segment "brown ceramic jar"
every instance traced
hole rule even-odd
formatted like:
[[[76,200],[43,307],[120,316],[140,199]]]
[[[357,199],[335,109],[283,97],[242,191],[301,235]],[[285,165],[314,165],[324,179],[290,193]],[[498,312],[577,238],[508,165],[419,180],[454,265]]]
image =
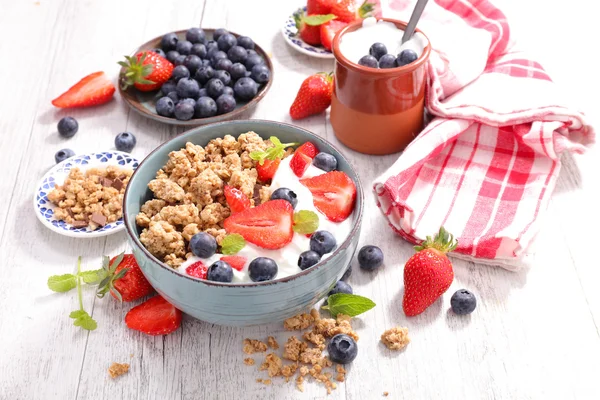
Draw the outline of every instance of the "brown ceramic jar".
[[[331,124],[338,139],[348,147],[362,153],[371,154],[389,154],[401,151],[419,134],[423,127],[425,90],[427,79],[427,61],[431,50],[429,43],[421,55],[415,62],[398,68],[382,69],[368,68],[350,61],[340,52],[339,43],[345,33],[354,31],[362,27],[362,20],[343,28],[335,37],[333,43],[333,52],[336,60],[335,67],[335,77],[330,116]],[[406,23],[397,20],[382,18],[402,29],[406,28]]]

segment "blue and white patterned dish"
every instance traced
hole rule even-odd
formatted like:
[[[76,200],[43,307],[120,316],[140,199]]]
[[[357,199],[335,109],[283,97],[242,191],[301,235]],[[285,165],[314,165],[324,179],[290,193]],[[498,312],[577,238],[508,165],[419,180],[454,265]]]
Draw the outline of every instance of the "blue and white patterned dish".
[[[111,165],[118,166],[125,169],[135,170],[140,163],[127,153],[116,151],[100,152],[74,156],[56,165],[47,172],[37,186],[33,199],[34,210],[39,220],[48,228],[60,234],[71,237],[84,238],[89,238],[109,235],[124,230],[123,218],[92,231],[86,227],[82,228],[75,228],[63,221],[56,220],[54,217],[54,206],[48,199],[47,195],[53,189],[56,184],[62,184],[73,167],[79,167],[84,173],[88,168],[101,167],[105,167]]]
[[[282,34],[286,42],[294,49],[302,53],[313,57],[327,59],[334,59],[333,53],[322,46],[314,46],[306,43],[299,37],[293,14],[291,14],[287,19],[282,29]],[[301,9],[306,13],[306,6]]]

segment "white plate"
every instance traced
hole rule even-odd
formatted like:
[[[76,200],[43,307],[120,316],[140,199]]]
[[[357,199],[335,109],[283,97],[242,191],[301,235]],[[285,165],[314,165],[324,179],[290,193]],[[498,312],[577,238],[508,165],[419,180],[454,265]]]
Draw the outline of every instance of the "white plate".
[[[54,210],[55,206],[47,198],[48,193],[53,189],[56,184],[62,184],[73,167],[79,167],[84,173],[88,168],[101,167],[105,167],[111,165],[118,166],[125,169],[135,170],[139,164],[137,160],[126,153],[118,151],[103,152],[74,156],[56,165],[47,172],[36,187],[36,191],[33,197],[33,203],[35,212],[38,218],[45,226],[54,231],[65,236],[80,238],[89,238],[105,236],[118,232],[124,229],[123,218],[92,231],[86,227],[82,228],[75,228],[64,221],[59,221],[54,218]]]
[[[334,59],[333,53],[322,46],[314,46],[306,43],[299,37],[293,14],[291,14],[287,19],[282,29],[282,34],[286,42],[294,49],[302,53],[313,57],[327,59]],[[301,9],[306,13],[306,6]]]

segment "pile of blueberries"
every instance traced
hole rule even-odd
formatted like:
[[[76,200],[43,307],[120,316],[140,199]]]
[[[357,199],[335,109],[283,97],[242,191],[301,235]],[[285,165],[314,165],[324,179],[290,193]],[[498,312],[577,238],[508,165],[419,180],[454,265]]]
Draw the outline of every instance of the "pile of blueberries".
[[[249,101],[257,95],[260,86],[270,81],[271,73],[264,60],[254,49],[255,45],[252,39],[246,36],[236,37],[223,28],[214,31],[212,40],[208,40],[204,31],[200,28],[191,28],[186,32],[185,40],[180,40],[176,33],[168,33],[162,37],[160,47],[153,51],[166,58],[175,65],[170,80],[163,84],[160,90],[161,96],[156,103],[156,112],[162,116],[175,118],[179,120],[189,120],[193,118],[205,118],[227,113],[234,110],[238,101]]]
[[[417,53],[411,49],[406,49],[399,53],[397,57],[388,53],[386,46],[382,43],[377,42],[372,45],[369,50],[369,54],[362,57],[358,62],[360,65],[372,68],[379,68],[384,69],[401,67],[410,64],[418,59]]]

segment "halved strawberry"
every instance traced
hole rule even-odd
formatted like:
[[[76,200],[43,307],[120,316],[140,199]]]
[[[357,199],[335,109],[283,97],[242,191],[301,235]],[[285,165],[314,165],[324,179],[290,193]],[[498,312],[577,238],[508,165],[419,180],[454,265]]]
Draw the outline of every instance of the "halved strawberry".
[[[330,12],[332,5],[336,0],[307,0],[307,14],[311,15],[316,14],[327,14]]]
[[[260,205],[232,215],[224,220],[224,228],[229,233],[237,233],[243,236],[245,240],[258,246],[267,249],[279,249],[290,243],[293,237],[293,207],[288,201],[279,199],[268,201]]]
[[[169,303],[162,296],[158,295],[151,298],[145,302],[131,309],[125,316],[125,323],[131,329],[137,330],[149,335],[165,335],[173,332],[179,328],[182,318],[182,312]]]
[[[336,33],[348,25],[348,23],[336,20],[333,20],[321,25],[320,26],[320,36],[321,44],[328,50],[332,51],[332,43]]]
[[[226,185],[225,184],[224,190],[224,194],[227,202],[232,212],[240,212],[251,207],[250,199],[239,189]]]
[[[356,197],[356,187],[354,183],[344,172],[338,171],[332,171],[327,173],[310,178],[302,179],[299,181],[310,190],[313,196],[313,202],[316,208],[326,216],[330,220],[334,222],[340,222],[346,219],[352,213]]]
[[[239,271],[241,271],[248,260],[245,257],[233,255],[229,255],[231,256],[224,256],[220,258],[220,260],[226,262],[233,268]]]
[[[300,37],[305,43],[316,46],[320,44],[320,32],[319,25],[320,25],[337,17],[333,14],[321,15],[305,15],[302,9],[300,9],[294,14],[294,18],[297,30]]]
[[[274,176],[279,166],[281,159],[278,158],[273,160],[267,159],[264,160],[262,165],[258,162],[256,166],[259,180],[263,182],[267,182],[271,180]]]
[[[290,162],[290,167],[296,176],[302,177],[312,162],[312,160],[318,152],[318,150],[315,145],[310,142],[306,142],[298,148],[295,152]]]
[[[207,266],[201,261],[197,261],[187,267],[185,271],[188,275],[202,279],[206,279],[207,277],[208,266]]]
[[[85,77],[61,95],[51,102],[56,107],[62,108],[85,107],[99,105],[108,102],[113,96],[116,89],[110,80],[106,76],[104,72],[100,71],[91,74]]]

